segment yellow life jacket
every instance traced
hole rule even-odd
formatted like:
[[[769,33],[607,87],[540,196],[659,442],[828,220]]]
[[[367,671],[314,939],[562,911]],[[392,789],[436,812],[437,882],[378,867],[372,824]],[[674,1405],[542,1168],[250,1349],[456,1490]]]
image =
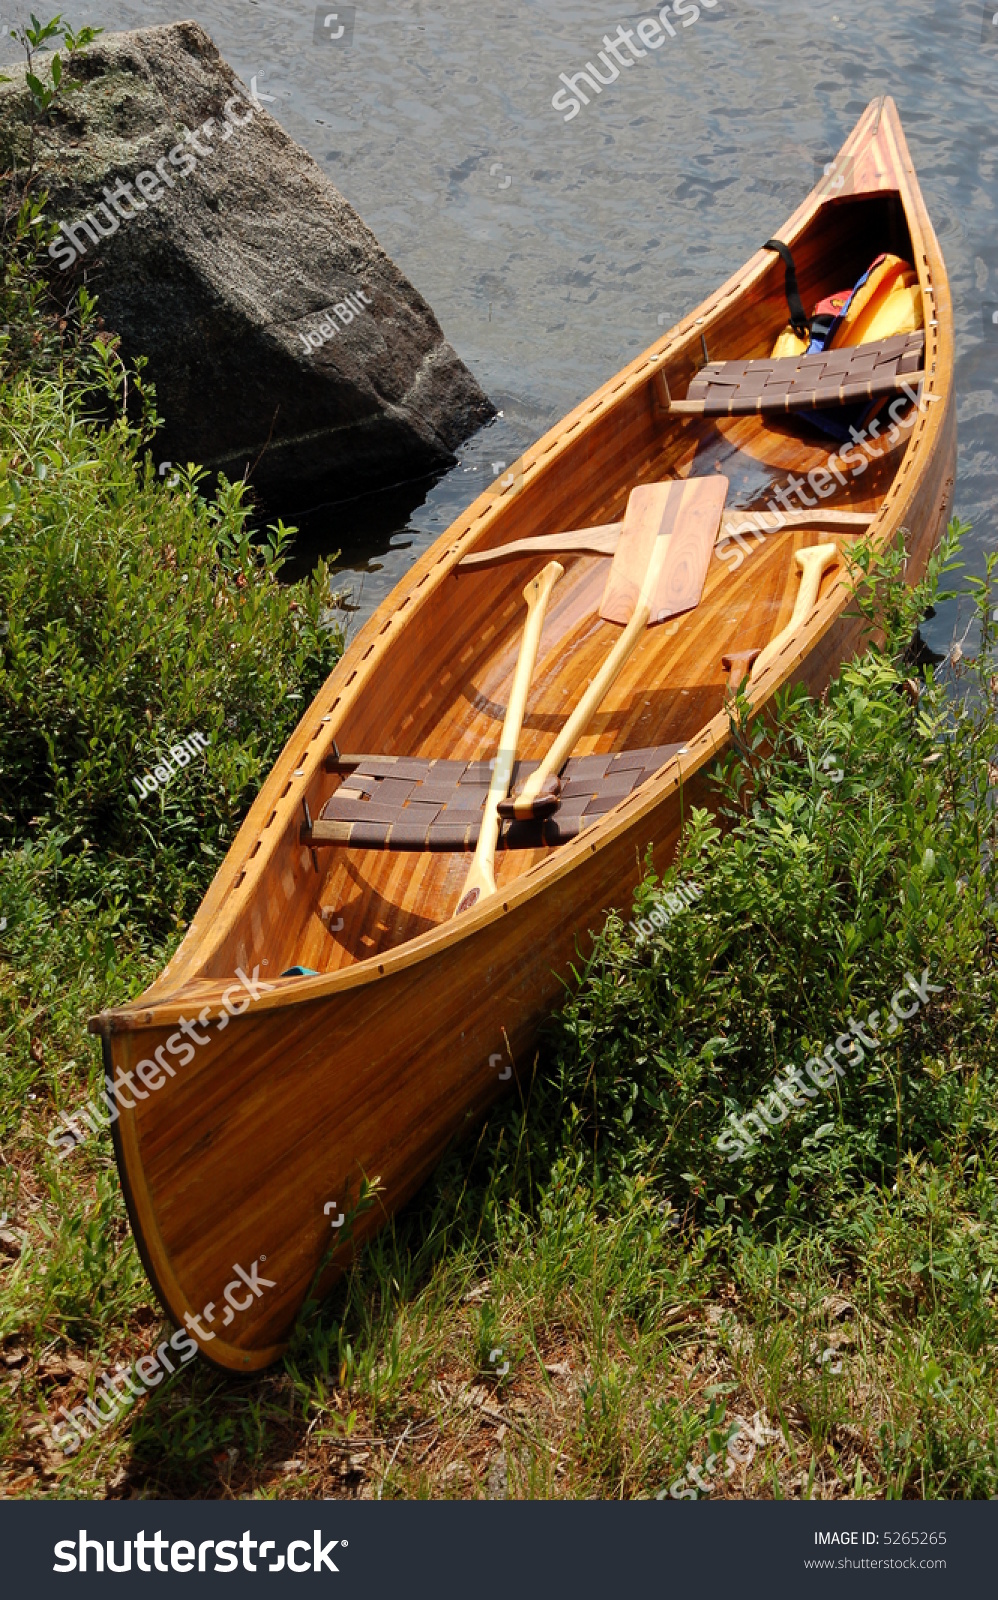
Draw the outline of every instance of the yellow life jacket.
[[[924,324],[921,295],[916,268],[896,256],[886,254],[851,297],[841,321],[831,335],[829,348],[840,348],[881,341],[894,335],[918,331]]]
[[[897,334],[915,332],[924,326],[921,293],[915,268],[895,255],[883,254],[877,258],[853,289],[834,294],[819,303],[814,312],[810,337],[805,341],[789,324],[778,336],[772,351],[774,357],[797,355],[826,348],[838,348],[880,341]]]

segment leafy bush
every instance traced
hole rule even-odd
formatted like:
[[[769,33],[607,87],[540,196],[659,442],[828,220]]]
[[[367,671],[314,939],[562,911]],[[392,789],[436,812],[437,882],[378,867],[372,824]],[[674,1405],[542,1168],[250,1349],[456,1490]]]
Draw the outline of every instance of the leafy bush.
[[[774,716],[735,722],[737,749],[720,775],[719,819],[693,812],[675,865],[661,883],[650,873],[638,898],[642,917],[679,877],[696,880],[703,897],[640,942],[612,917],[552,1035],[554,1071],[534,1085],[534,1112],[586,1150],[594,1177],[612,1186],[623,1173],[651,1178],[686,1217],[821,1222],[832,1206],[867,1183],[893,1184],[905,1162],[992,1149],[998,1136],[994,1042],[994,769],[995,723],[994,630],[987,587],[980,596],[981,651],[976,663],[915,680],[903,651],[942,574],[954,566],[960,529],[954,525],[916,594],[899,588],[896,559],[868,566],[859,600],[871,624],[893,605],[888,644],[846,665],[819,704],[800,690],[783,695]],[[745,1157],[731,1157],[717,1145],[728,1111],[745,1112],[771,1089],[776,1072],[815,1057],[844,1034],[854,1060],[828,1091],[792,1113]],[[883,1025],[880,1049],[853,1048],[847,1024],[888,1008],[908,972],[920,981],[939,986],[909,1023]]]
[[[32,174],[20,173],[4,197],[0,354],[0,1034],[3,1048],[0,1209],[8,1218],[0,1339],[13,1382],[0,1403],[0,1445],[22,1494],[337,1494],[365,1479],[370,1494],[489,1493],[499,1458],[493,1404],[510,1419],[501,1476],[513,1493],[558,1496],[702,1493],[739,1413],[760,1423],[753,1471],[707,1490],[748,1495],[979,1497],[998,1495],[996,980],[994,907],[996,732],[993,559],[978,592],[978,652],[915,674],[908,641],[958,554],[955,525],[917,592],[905,590],[900,549],[881,561],[859,546],[857,606],[885,639],[845,667],[818,704],[791,692],[764,718],[733,707],[734,754],[717,777],[717,815],[692,814],[675,864],[660,880],[649,868],[635,907],[643,920],[679,879],[697,882],[701,898],[640,941],[612,915],[549,1026],[521,1094],[500,1104],[473,1145],[452,1150],[412,1205],[371,1240],[327,1303],[308,1306],[281,1371],[229,1382],[194,1362],[69,1460],[44,1444],[56,1406],[77,1403],[97,1372],[147,1346],[157,1315],[127,1228],[106,1137],[57,1164],[44,1140],[55,1110],[97,1090],[100,1066],[84,1017],[148,982],[192,911],[260,780],[341,647],[322,624],[327,574],[289,588],[276,582],[288,529],[252,546],[243,487],[224,484],[210,502],[192,468],[164,483],[148,459],[156,404],[139,371],[126,374],[89,298],[59,304],[36,266],[47,228]],[[737,1160],[717,1145],[729,1113],[749,1111],[782,1065],[801,1064],[884,1003],[910,973],[940,986],[911,1018]],[[209,734],[208,753],[144,800],[133,785],[180,736]],[[480,1407],[491,1441],[467,1467],[457,1459]],[[54,79],[37,70],[34,113],[47,115]]]
[[[261,548],[250,540],[243,486],[223,484],[210,504],[198,493],[196,472],[183,473],[175,489],[158,478],[137,430],[123,420],[104,430],[87,422],[57,382],[4,384],[0,378],[0,592],[4,604],[0,661],[0,838],[9,847],[59,827],[70,851],[94,850],[94,892],[115,883],[150,931],[163,935],[173,919],[188,916],[276,755],[338,656],[341,640],[321,624],[328,583],[323,569],[309,583],[283,589],[276,580],[289,533],[279,526]],[[197,731],[210,739],[209,749],[158,792],[142,797],[134,781],[156,766],[179,740]]]
[[[277,580],[292,532],[279,524],[261,545],[251,541],[245,485],[222,481],[212,501],[201,492],[202,475],[193,467],[162,480],[147,449],[157,426],[153,392],[132,372],[142,411],[134,424],[124,412],[129,379],[110,339],[95,328],[95,303],[81,290],[73,330],[55,362],[50,338],[37,338],[38,367],[25,372],[0,342],[0,844],[9,850],[59,830],[62,853],[91,855],[90,892],[98,899],[127,898],[132,916],[157,938],[190,915],[274,758],[341,652],[341,636],[324,625],[329,579],[323,564],[308,582],[284,587]],[[210,739],[209,750],[158,792],[142,798],[134,781],[156,766],[173,744],[196,731]],[[21,281],[25,260],[9,257],[4,269],[19,278],[8,299],[29,322],[53,320],[36,261],[29,289]],[[22,243],[31,225],[27,211],[18,223]],[[97,412],[109,406],[116,415],[109,424]]]
[[[0,764],[0,1040],[5,1046],[4,1126],[16,1130],[30,1095],[45,1088],[60,1105],[97,1072],[98,1049],[80,1037],[87,1013],[139,991],[163,961],[200,899],[277,754],[342,651],[342,636],[328,625],[329,576],[323,563],[307,582],[284,586],[278,579],[293,531],[279,524],[254,542],[246,486],[222,481],[211,499],[195,466],[162,478],[149,452],[158,423],[154,393],[138,368],[127,372],[84,287],[67,307],[42,268],[49,228],[31,168],[7,173],[0,182],[3,253],[0,262]],[[179,741],[197,731],[210,742],[167,786],[143,796],[137,784]],[[34,96],[45,115],[54,83],[51,67]]]

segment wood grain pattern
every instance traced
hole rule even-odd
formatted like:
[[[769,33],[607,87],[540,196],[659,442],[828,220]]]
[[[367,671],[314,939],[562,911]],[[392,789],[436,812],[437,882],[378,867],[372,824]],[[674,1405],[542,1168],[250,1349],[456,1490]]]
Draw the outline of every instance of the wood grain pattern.
[[[824,574],[837,561],[837,547],[833,542],[796,552],[796,563],[801,575],[800,585],[791,616],[784,628],[759,654],[752,667],[751,678],[761,676],[771,662],[792,642],[816,603]]]
[[[622,524],[610,523],[600,527],[516,540],[492,550],[465,556],[455,565],[455,575],[540,555],[614,555]],[[723,516],[716,537],[718,543],[755,528],[769,531],[812,526],[852,528],[865,531],[874,519],[873,513],[849,512],[828,509],[815,511],[763,512],[736,512]]]
[[[346,775],[326,766],[335,749],[470,760],[495,754],[522,635],[524,571],[516,564],[453,576],[461,557],[510,542],[619,521],[635,485],[721,473],[731,482],[730,504],[761,512],[776,488],[828,465],[828,445],[799,418],[669,416],[661,379],[682,400],[702,359],[701,334],[716,360],[766,356],[786,320],[782,262],[760,249],[725,283],[528,450],[509,480],[486,491],[420,559],[357,635],[276,762],[175,956],[143,996],[93,1018],[109,1074],[161,1057],[174,1070],[114,1122],[115,1151],[135,1238],[158,1296],[176,1322],[221,1303],[234,1266],[264,1258],[271,1286],[227,1326],[202,1322],[201,1349],[223,1369],[257,1369],[279,1355],[333,1235],[326,1204],[348,1213],[364,1176],[382,1179],[378,1204],[355,1220],[354,1249],[421,1185],[448,1144],[507,1087],[506,1066],[529,1068],[538,1023],[563,992],[562,978],[610,907],[627,907],[649,842],[660,868],[668,863],[690,805],[711,803],[708,774],[731,741],[722,655],[769,643],[788,623],[799,588],[795,553],[828,538],[823,528],[751,533],[717,547],[698,607],[646,632],[581,741],[578,755],[677,744],[676,755],[595,826],[555,850],[506,851],[496,865],[497,892],[454,922],[468,856],[331,847],[318,854],[319,873],[299,838],[304,800],[315,817]],[[856,280],[879,249],[905,256],[918,268],[926,335],[923,407],[887,420],[861,475],[841,462],[829,506],[874,517],[868,537],[881,549],[904,527],[909,580],[918,580],[948,516],[955,466],[952,314],[947,276],[892,100],[869,107],[842,151],[863,192],[812,192],[780,231],[793,250],[805,304]],[[521,758],[539,761],[618,633],[600,617],[606,556],[574,557],[548,605],[521,736]],[[860,620],[851,614],[844,562],[824,578],[815,608],[746,692],[756,708],[788,682],[817,691],[861,643]],[[238,969],[271,985],[235,1015],[225,1009]],[[189,1060],[169,1052],[184,1022],[199,1033]],[[341,1246],[321,1281],[330,1284],[350,1253]],[[319,977],[278,977],[292,965],[317,968]],[[852,533],[834,531],[840,553]]]
[[[459,575],[466,571],[490,567],[537,554],[581,554],[614,555],[620,533],[622,523],[610,523],[597,528],[572,530],[540,537],[515,540],[494,550],[467,555],[456,565],[455,574]]]
[[[507,795],[512,778],[524,715],[546,610],[554,586],[564,574],[564,568],[556,561],[550,561],[538,576],[526,586],[523,596],[528,613],[489,788],[486,799],[474,858],[468,871],[455,915],[471,909],[481,896],[495,892],[494,866],[500,827],[499,806]]]
[[[674,483],[643,485],[631,491],[600,610],[601,619],[626,626],[634,613],[659,541],[667,539],[657,577],[648,597],[647,624],[654,625],[698,605],[712,551],[718,535],[729,480],[718,474],[707,478],[691,478]]]
[[[884,119],[883,112],[891,104],[885,97],[872,103],[858,127],[861,137],[848,144],[819,186],[819,193],[833,199],[853,197],[866,194],[894,191],[900,188],[900,158],[896,142],[890,136],[891,115]]]

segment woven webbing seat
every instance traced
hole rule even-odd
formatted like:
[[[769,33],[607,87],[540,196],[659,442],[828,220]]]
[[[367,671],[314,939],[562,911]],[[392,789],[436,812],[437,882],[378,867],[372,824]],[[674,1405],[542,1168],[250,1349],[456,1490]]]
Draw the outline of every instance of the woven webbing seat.
[[[475,850],[492,772],[492,763],[418,758],[363,757],[324,806],[313,826],[302,828],[301,841],[308,846],[339,843],[363,848],[458,852]],[[502,823],[499,849],[526,849],[564,844],[604,815],[668,762],[684,746],[672,744],[614,754],[584,756],[569,760],[561,773],[561,794],[557,812],[547,818]],[[522,783],[540,763],[524,761],[515,765],[513,784]]]
[[[792,357],[707,363],[691,380],[686,401],[675,403],[673,409],[694,411],[711,416],[827,408],[855,403],[900,391],[904,383],[921,377],[924,357],[924,332],[897,335],[878,343],[865,344]]]

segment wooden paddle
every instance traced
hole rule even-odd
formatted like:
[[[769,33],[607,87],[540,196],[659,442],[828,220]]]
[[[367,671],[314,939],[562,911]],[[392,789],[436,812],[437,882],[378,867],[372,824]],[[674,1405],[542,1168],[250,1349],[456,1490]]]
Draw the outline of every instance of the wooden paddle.
[[[719,474],[708,477],[638,487],[631,492],[600,610],[601,619],[624,625],[624,630],[563,727],[538,769],[530,776],[519,796],[504,798],[498,807],[501,816],[520,818],[550,814],[557,806],[560,787],[557,775],[638,644],[646,627],[698,605],[729,482]]]
[[[833,542],[798,550],[795,561],[801,572],[801,582],[791,618],[785,627],[758,655],[752,667],[750,681],[754,682],[781,651],[803,624],[816,602],[824,572],[838,558],[838,548]]]
[[[623,524],[618,522],[594,527],[518,540],[482,552],[466,555],[453,570],[457,573],[496,566],[530,555],[546,554],[559,555],[588,554],[612,556],[615,552]],[[742,533],[775,531],[813,526],[850,529],[866,528],[873,522],[876,513],[829,511],[801,511],[787,514],[760,512],[730,512],[723,516],[715,543],[719,544]]]
[[[501,822],[499,812],[500,802],[505,799],[511,782],[527,699],[549,598],[565,569],[554,559],[523,590],[528,612],[501,734],[490,786],[486,800],[475,854],[467,874],[455,915],[471,909],[481,896],[495,892],[494,863]]]

